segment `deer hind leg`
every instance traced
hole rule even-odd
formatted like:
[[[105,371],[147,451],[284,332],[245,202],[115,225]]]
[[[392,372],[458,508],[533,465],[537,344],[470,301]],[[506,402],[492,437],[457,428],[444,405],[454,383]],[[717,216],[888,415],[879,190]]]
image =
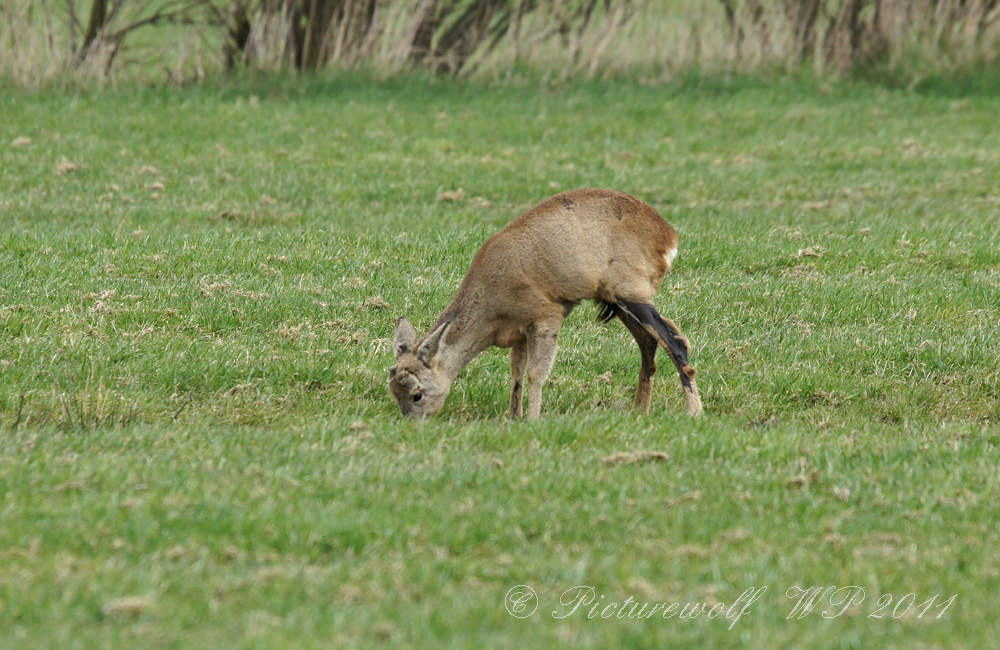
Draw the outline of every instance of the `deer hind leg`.
[[[641,355],[641,364],[639,378],[633,410],[646,414],[650,409],[652,386],[652,378],[657,370],[655,357],[658,347],[658,341],[643,328],[639,326],[627,316],[621,315],[620,317],[635,339],[639,347]]]
[[[618,317],[633,336],[640,350],[641,358],[641,364],[633,411],[647,413],[650,409],[652,386],[652,378],[657,371],[655,356],[658,349],[658,341],[628,312],[611,303],[602,302],[598,304],[600,310],[598,318],[601,322],[606,322],[612,318]]]
[[[511,364],[512,382],[510,408],[509,415],[510,419],[520,419],[523,415],[523,393],[524,377],[528,358],[527,341],[522,341],[511,347]]]
[[[703,409],[695,380],[696,371],[690,364],[688,358],[689,342],[672,321],[661,316],[650,303],[634,303],[618,300],[616,306],[625,311],[630,319],[637,323],[669,353],[678,371],[686,400],[689,413],[693,415],[700,415]]]
[[[534,419],[540,416],[542,389],[551,371],[558,346],[558,336],[561,324],[561,319],[557,321],[545,321],[536,323],[530,327],[527,333],[527,353],[526,374],[529,387],[528,400],[528,419]]]

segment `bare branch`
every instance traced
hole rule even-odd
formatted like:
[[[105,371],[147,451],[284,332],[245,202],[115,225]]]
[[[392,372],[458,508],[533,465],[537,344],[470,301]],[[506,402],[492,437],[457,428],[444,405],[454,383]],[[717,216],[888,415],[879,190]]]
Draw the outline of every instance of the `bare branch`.
[[[69,19],[69,28],[70,50],[72,55],[76,55],[77,51],[76,36],[76,29],[78,25],[78,20],[76,14],[73,0],[67,0]]]

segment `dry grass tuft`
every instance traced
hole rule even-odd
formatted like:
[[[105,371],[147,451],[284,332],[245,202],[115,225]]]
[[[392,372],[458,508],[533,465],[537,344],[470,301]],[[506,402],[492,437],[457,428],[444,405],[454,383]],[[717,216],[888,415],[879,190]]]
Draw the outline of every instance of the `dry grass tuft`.
[[[61,175],[80,169],[79,165],[70,161],[64,157],[60,161],[56,163],[55,170],[56,175]]]
[[[640,451],[636,452],[618,452],[610,455],[602,459],[602,463],[607,466],[643,464],[657,462],[664,462],[669,460],[669,453],[661,451]]]
[[[136,618],[151,611],[154,605],[154,600],[148,596],[127,596],[108,601],[102,608],[102,611],[105,616],[112,618]]]
[[[437,201],[442,202],[455,202],[462,201],[465,197],[465,193],[463,189],[457,189],[459,190],[448,191],[444,191],[438,194]]]

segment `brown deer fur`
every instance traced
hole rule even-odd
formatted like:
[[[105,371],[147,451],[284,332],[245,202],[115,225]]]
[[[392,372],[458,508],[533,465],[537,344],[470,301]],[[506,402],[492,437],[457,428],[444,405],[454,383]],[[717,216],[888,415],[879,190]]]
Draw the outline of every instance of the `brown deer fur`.
[[[699,415],[702,409],[693,367],[688,364],[688,341],[672,322],[660,316],[650,302],[677,252],[678,235],[650,206],[629,195],[609,190],[577,189],[552,196],[533,207],[488,239],[477,253],[455,297],[428,332],[419,341],[411,323],[400,317],[394,337],[396,363],[389,371],[389,387],[403,414],[413,416],[431,415],[441,409],[457,374],[479,353],[491,346],[511,349],[512,384],[510,418],[522,417],[522,391],[525,378],[529,386],[528,418],[540,415],[542,387],[552,368],[562,321],[581,300],[592,299],[600,305],[603,321],[618,316],[638,342],[641,354],[640,375],[634,409],[648,412],[657,348],[665,348],[677,367],[690,414]]]

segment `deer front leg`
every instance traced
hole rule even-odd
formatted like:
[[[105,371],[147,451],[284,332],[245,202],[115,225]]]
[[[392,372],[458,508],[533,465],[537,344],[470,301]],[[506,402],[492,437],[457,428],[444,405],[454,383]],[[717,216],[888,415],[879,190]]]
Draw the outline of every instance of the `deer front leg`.
[[[534,419],[540,416],[542,388],[550,373],[553,365],[558,346],[558,335],[562,320],[557,321],[537,323],[530,328],[527,335],[527,356],[526,373],[529,386],[528,405],[528,419]]]
[[[512,384],[509,416],[511,420],[523,418],[523,389],[524,377],[528,358],[527,341],[523,341],[516,344],[511,347],[511,362]]]

